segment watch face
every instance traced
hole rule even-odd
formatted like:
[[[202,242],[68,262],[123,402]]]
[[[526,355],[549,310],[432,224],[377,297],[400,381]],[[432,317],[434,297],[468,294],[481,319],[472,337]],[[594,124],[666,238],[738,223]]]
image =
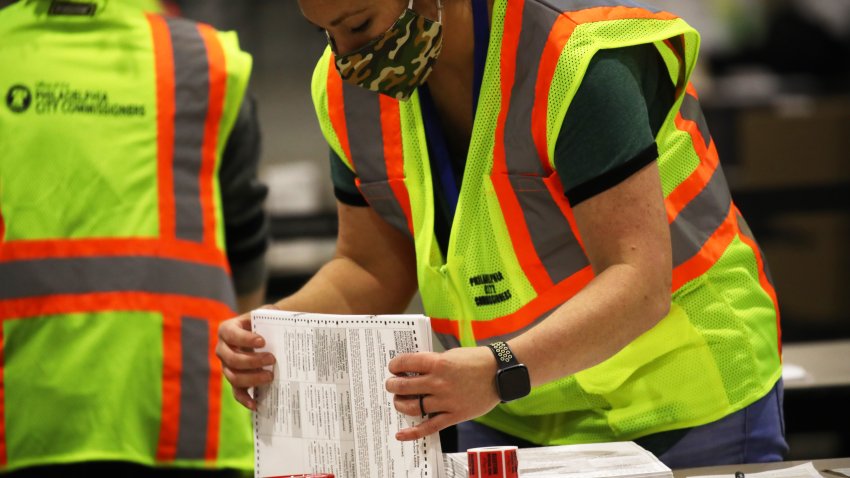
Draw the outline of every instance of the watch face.
[[[501,400],[505,402],[521,398],[529,394],[531,389],[529,376],[527,368],[522,364],[518,364],[498,371],[497,378],[498,391]]]

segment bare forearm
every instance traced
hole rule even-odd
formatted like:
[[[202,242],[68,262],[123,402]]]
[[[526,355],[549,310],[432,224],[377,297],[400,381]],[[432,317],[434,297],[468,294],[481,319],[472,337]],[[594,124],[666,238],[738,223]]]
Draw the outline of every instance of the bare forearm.
[[[382,278],[363,268],[353,261],[344,257],[337,257],[326,264],[296,293],[277,302],[276,306],[282,309],[323,313],[352,314],[374,314],[403,312],[412,298],[415,289],[407,284],[407,280],[393,281],[389,278]]]
[[[648,278],[633,266],[622,264],[606,269],[578,294],[553,312],[550,316],[535,328],[508,342],[514,352],[528,367],[533,387],[537,386],[591,367],[612,356],[640,335],[648,330],[667,314],[670,302],[669,287]]]

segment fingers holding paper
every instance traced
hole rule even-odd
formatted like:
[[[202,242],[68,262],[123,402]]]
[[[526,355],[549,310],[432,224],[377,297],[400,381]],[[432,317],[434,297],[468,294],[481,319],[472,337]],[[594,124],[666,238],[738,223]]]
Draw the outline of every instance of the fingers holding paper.
[[[250,312],[225,321],[220,324],[218,331],[218,341],[216,345],[216,354],[221,362],[223,374],[232,387],[234,398],[245,407],[256,411],[257,403],[248,391],[253,387],[270,383],[273,378],[272,372],[262,367],[274,364],[275,360],[271,353],[263,352],[256,352],[255,349],[265,346],[264,338],[252,332]]]
[[[398,355],[388,363],[389,370],[394,376],[386,380],[386,390],[394,395],[394,406],[402,414],[420,417],[424,410],[429,417],[415,426],[400,430],[395,436],[399,441],[415,440],[431,434],[454,424],[480,416],[488,412],[499,403],[494,384],[496,365],[491,352],[484,347],[454,349],[440,353],[426,352]]]

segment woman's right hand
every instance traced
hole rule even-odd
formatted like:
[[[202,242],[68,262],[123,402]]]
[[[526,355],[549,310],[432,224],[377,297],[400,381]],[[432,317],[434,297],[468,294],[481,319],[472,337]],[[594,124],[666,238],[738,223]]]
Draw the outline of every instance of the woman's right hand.
[[[273,379],[272,372],[261,368],[275,363],[275,357],[269,352],[256,352],[255,349],[265,346],[265,339],[261,336],[252,332],[250,312],[220,323],[218,331],[218,342],[216,346],[216,354],[221,362],[224,376],[230,382],[235,399],[248,409],[257,411],[257,402],[249,392],[250,388],[271,383]],[[273,308],[271,305],[262,308]]]

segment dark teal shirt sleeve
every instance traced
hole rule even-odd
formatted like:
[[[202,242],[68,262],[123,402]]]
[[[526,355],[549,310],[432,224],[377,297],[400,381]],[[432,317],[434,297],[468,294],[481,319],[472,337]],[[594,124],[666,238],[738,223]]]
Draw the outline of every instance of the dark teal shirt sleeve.
[[[353,206],[368,206],[367,202],[359,190],[356,185],[356,174],[348,168],[340,157],[332,150],[330,150],[330,168],[334,193],[335,197],[342,203]]]
[[[555,168],[562,182],[566,196],[573,206],[618,184],[657,158],[655,138],[674,100],[674,88],[662,60],[653,44],[599,51],[591,61],[585,76],[566,114],[555,146]]]
[[[236,291],[239,295],[253,292],[263,285],[267,274],[265,263],[265,256],[270,240],[269,219],[263,205],[269,188],[259,179],[258,173],[261,150],[261,137],[254,97],[246,94],[231,133],[228,137],[221,161],[219,177],[225,233],[226,250]]]

